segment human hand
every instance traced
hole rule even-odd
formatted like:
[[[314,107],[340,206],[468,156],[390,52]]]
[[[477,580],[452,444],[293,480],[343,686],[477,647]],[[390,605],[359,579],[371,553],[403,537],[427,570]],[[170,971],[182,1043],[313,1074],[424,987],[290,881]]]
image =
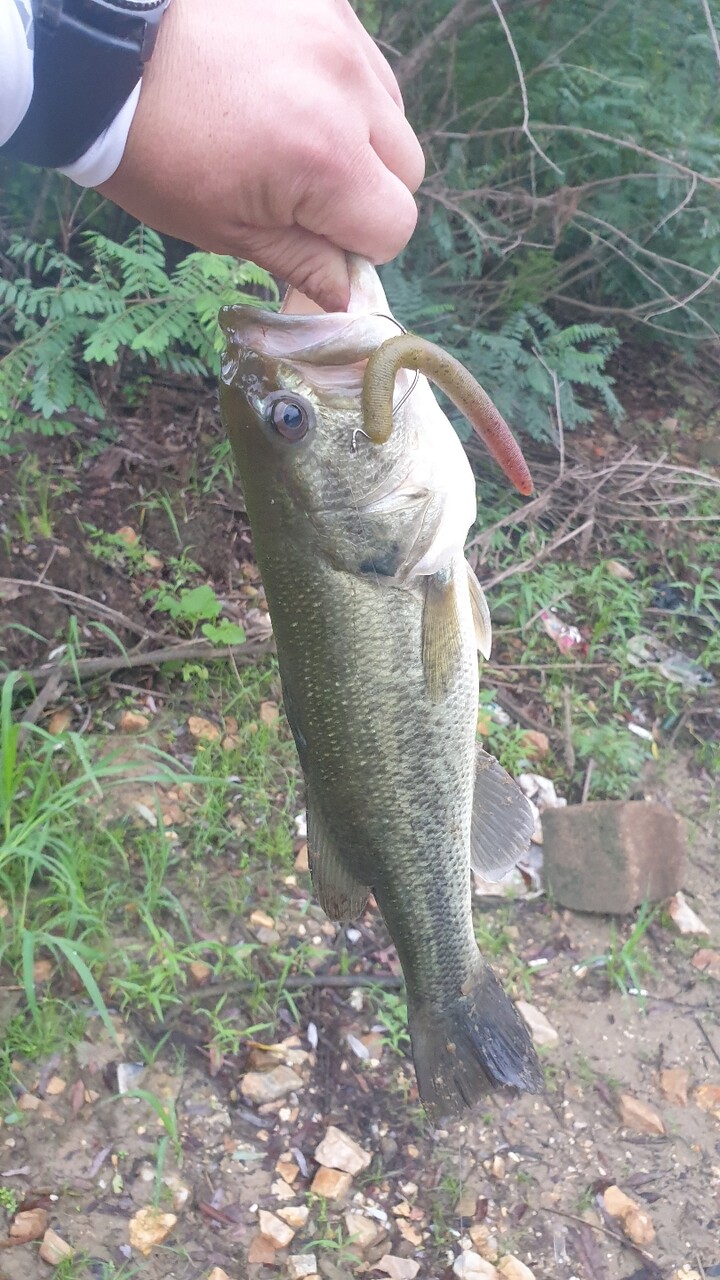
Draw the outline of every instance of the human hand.
[[[144,74],[139,102],[120,167],[99,190],[127,211],[158,230],[193,243],[201,249],[246,257],[285,279],[328,310],[345,310],[349,299],[346,249],[378,263],[389,260],[403,248],[413,232],[417,216],[413,195],[424,175],[421,147],[403,114],[401,97],[393,72],[345,0],[174,0],[163,20],[155,52]]]

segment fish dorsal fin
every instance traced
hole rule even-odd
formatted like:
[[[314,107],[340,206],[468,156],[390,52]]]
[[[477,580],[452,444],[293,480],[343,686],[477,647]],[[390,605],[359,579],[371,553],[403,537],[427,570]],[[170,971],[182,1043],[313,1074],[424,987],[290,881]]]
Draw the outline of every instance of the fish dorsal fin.
[[[492,630],[490,613],[484,592],[470,564],[466,561],[472,611],[477,647],[484,659],[489,660],[491,654],[492,638]]]
[[[527,851],[534,827],[534,818],[530,804],[510,774],[489,754],[478,747],[477,752],[471,828],[471,867],[488,880],[499,880],[515,866],[519,858]]]
[[[307,809],[308,817],[308,856],[313,885],[320,905],[331,920],[348,921],[357,919],[362,913],[369,897],[370,889],[359,882],[347,868],[338,852],[334,839],[330,836],[317,806],[308,793]]]
[[[422,622],[422,658],[427,691],[431,701],[439,701],[447,691],[458,665],[462,651],[462,636],[456,588],[452,566],[425,578],[425,599]]]

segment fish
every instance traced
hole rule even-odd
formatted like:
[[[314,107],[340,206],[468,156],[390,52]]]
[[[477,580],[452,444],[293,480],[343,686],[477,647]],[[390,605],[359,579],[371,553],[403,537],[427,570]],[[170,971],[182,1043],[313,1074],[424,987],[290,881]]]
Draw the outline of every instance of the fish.
[[[465,539],[476,518],[476,481],[460,441],[421,368],[472,414],[498,460],[525,493],[533,487],[523,459],[493,405],[478,411],[477,384],[439,348],[406,333],[391,314],[379,277],[369,262],[350,256],[351,295],[347,313],[326,313],[291,289],[280,313],[249,306],[226,306],[219,317],[225,341],[220,384],[221,415],[233,447],[274,632],[285,707],[305,779],[310,870],[315,894],[328,917],[339,922],[358,919],[373,894],[394,944],[405,980],[409,1030],[420,1099],[432,1120],[460,1115],[488,1091],[505,1085],[538,1093],[544,1080],[528,1029],[476,943],[472,916],[471,865],[488,878],[501,878],[528,847],[534,823],[530,806],[509,774],[476,743],[479,690],[478,651],[489,658],[492,625],[485,596],[464,555]]]

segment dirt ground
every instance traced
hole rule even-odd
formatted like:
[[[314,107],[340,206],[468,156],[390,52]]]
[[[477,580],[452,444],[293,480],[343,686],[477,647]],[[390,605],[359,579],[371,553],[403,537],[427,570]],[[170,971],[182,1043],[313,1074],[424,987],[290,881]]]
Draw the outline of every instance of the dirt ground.
[[[67,1054],[14,1063],[21,1120],[0,1127],[0,1189],[10,1189],[21,1210],[46,1209],[50,1224],[77,1253],[56,1274],[76,1280],[238,1280],[315,1274],[334,1280],[365,1275],[442,1280],[463,1274],[457,1260],[463,1252],[493,1261],[504,1280],[697,1280],[720,1275],[720,960],[720,898],[717,885],[718,784],[681,753],[642,779],[643,794],[669,804],[688,818],[690,838],[683,888],[710,937],[681,939],[660,913],[642,938],[642,992],[623,995],[598,957],[614,955],[633,924],[559,910],[543,895],[504,900],[476,897],[477,922],[507,941],[492,962],[557,1031],[557,1043],[541,1051],[548,1084],[543,1097],[491,1096],[472,1118],[445,1131],[431,1128],[419,1106],[401,1023],[382,1022],[363,977],[379,972],[390,1000],[398,993],[398,964],[378,916],[368,913],[355,931],[337,930],[313,904],[307,874],[280,877],[273,887],[274,920],[281,950],[301,937],[317,948],[318,983],[283,1006],[275,1030],[218,1061],[210,1055],[201,992],[165,1024],[115,1017],[118,1046],[94,1015]],[[121,611],[129,625],[112,624],[122,642],[133,645],[149,622],[140,602],[144,584],[87,555],[87,522],[114,529],[141,510],[145,542],[167,557],[174,552],[167,522],[145,498],[155,489],[189,483],[195,436],[181,423],[159,449],[139,423],[127,427],[121,448],[108,447],[86,462],[50,537],[20,551],[6,539],[0,546],[0,575],[43,580]],[[196,499],[182,535],[225,600],[241,599],[237,566],[252,554],[240,503],[226,493]],[[337,1126],[371,1157],[334,1201],[311,1189],[319,1167],[314,1155],[329,1126]],[[12,601],[15,620],[40,635],[60,637],[83,601],[47,593],[40,584]],[[53,1272],[32,1243],[0,1249],[0,1280],[39,1280]],[[243,1079],[269,1063],[289,1067],[298,1077],[277,1099],[263,1103],[245,1096]],[[29,666],[47,656],[47,643],[21,630],[5,633],[5,663]],[[79,465],[72,443],[42,444],[46,466],[75,483]],[[161,1237],[147,1256],[131,1244],[131,1223],[146,1208]],[[259,1213],[270,1212],[295,1234],[276,1252],[259,1238]],[[606,1190],[617,1185],[635,1204],[634,1230],[607,1211]],[[7,512],[17,497],[14,474],[6,474],[2,498]],[[192,912],[189,881],[181,875],[172,887]],[[19,992],[3,977],[2,1003],[12,1009]],[[646,1106],[631,1124],[623,1094]],[[692,959],[702,947],[718,958],[699,969]]]

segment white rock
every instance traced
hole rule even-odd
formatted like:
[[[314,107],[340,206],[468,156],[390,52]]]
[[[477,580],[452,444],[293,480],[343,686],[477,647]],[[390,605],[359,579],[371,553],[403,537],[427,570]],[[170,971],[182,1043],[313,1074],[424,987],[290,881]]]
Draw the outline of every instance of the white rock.
[[[303,1204],[299,1206],[288,1206],[278,1209],[277,1216],[295,1230],[299,1230],[306,1222],[309,1215],[309,1208]]]
[[[506,1280],[535,1280],[534,1274],[529,1267],[519,1259],[513,1255],[507,1254],[498,1264],[498,1273]]]
[[[303,1080],[291,1067],[280,1065],[267,1072],[249,1072],[240,1080],[240,1088],[243,1096],[253,1103],[260,1105],[278,1100],[286,1095],[303,1087]]]
[[[386,1254],[380,1260],[372,1269],[385,1272],[393,1280],[414,1280],[420,1269],[420,1264],[412,1259],[399,1257],[394,1255]]]
[[[669,901],[668,906],[669,914],[680,934],[697,936],[709,935],[710,931],[704,923],[687,902],[682,891],[678,891]]]
[[[317,1271],[317,1261],[315,1254],[301,1254],[288,1256],[287,1263],[288,1273],[292,1280],[306,1280],[307,1277],[314,1275]]]
[[[368,1167],[371,1161],[371,1154],[367,1152],[352,1138],[334,1126],[330,1126],[315,1152],[315,1157],[319,1164],[325,1167],[339,1170],[355,1175]]]
[[[272,1213],[265,1210],[260,1210],[258,1216],[261,1235],[276,1249],[284,1249],[293,1239],[296,1233],[290,1226]]]
[[[384,1234],[382,1228],[363,1213],[349,1211],[344,1214],[344,1218],[351,1244],[362,1250],[372,1247]]]
[[[473,1251],[467,1251],[456,1258],[453,1264],[453,1274],[463,1280],[497,1280],[498,1272],[494,1265]]]
[[[519,999],[516,1003],[516,1007],[531,1032],[534,1044],[541,1046],[555,1046],[559,1040],[559,1035],[547,1018],[537,1007]]]

